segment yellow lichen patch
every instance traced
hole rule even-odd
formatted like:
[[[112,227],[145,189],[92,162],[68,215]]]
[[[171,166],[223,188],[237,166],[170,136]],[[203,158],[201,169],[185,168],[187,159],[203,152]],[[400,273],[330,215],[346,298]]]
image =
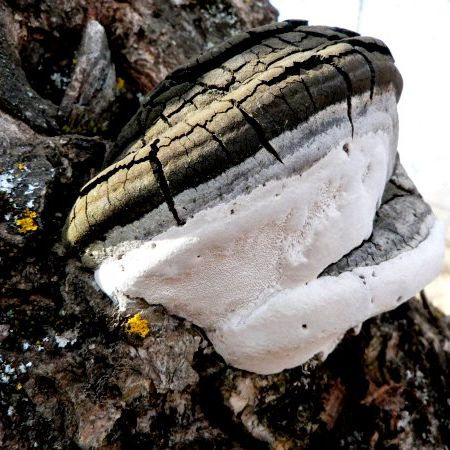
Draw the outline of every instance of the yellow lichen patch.
[[[16,390],[20,390],[24,387],[23,386],[19,381],[16,385]]]
[[[18,162],[20,163],[16,163],[16,166],[18,170],[23,171],[26,169],[26,165],[24,163]]]
[[[38,228],[37,222],[36,224],[35,219],[38,216],[37,212],[33,211],[28,208],[26,208],[26,209],[22,217],[23,218],[16,219],[15,223],[19,228],[19,232],[21,233],[25,233],[33,231],[36,231]]]
[[[126,330],[128,334],[137,334],[144,339],[150,332],[150,328],[147,320],[142,318],[141,314],[137,313],[132,317],[128,319],[126,326]]]
[[[123,89],[124,89],[125,85],[125,81],[121,78],[119,78],[121,77],[117,78],[116,85],[117,90],[119,91]]]

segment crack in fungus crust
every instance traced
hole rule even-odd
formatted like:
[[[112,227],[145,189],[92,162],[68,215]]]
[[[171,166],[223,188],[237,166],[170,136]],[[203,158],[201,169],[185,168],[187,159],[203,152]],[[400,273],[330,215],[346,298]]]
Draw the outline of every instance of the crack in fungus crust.
[[[353,135],[352,97],[367,93],[371,100],[375,92],[380,92],[393,86],[398,99],[402,88],[402,80],[388,49],[381,41],[341,29],[308,26],[303,22],[290,21],[248,31],[173,72],[150,95],[118,139],[117,145],[123,150],[122,158],[104,170],[83,187],[67,221],[64,233],[65,240],[70,244],[79,246],[100,238],[114,226],[128,224],[166,203],[178,226],[185,222],[175,207],[173,198],[182,192],[200,186],[253,156],[263,147],[281,162],[278,151],[270,142],[279,135],[295,128],[326,108],[341,101],[347,101],[347,113]],[[158,146],[157,156],[153,149]]]

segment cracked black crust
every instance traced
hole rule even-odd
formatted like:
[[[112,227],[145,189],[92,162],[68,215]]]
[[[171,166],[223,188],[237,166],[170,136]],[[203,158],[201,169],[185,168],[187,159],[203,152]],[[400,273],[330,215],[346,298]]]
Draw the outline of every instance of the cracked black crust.
[[[180,67],[170,74],[147,96],[139,110],[121,132],[117,139],[114,148],[107,158],[108,164],[119,153],[125,149],[119,159],[127,153],[126,148],[159,121],[169,126],[176,124],[182,117],[176,115],[194,100],[200,105],[209,102],[208,93],[212,88],[200,80],[209,72],[219,68],[233,72],[244,72],[245,66],[252,64],[251,60],[238,66],[233,65],[234,58],[239,57],[245,62],[245,58],[253,54],[257,60],[260,55],[252,49],[257,46],[260,52],[265,46],[272,52],[268,59],[271,64],[299,49],[307,50],[329,42],[333,43],[344,38],[351,38],[360,35],[352,31],[334,27],[307,26],[307,21],[295,21],[291,20],[272,24],[257,28],[237,35],[225,43],[206,52],[185,65]],[[165,112],[168,102],[184,99],[179,107],[167,114]],[[224,94],[234,86],[216,86],[216,89]],[[239,80],[233,77],[232,83],[239,84]],[[261,64],[258,70],[263,70],[265,65]],[[205,90],[195,90],[202,86]],[[387,49],[386,55],[391,55]],[[285,46],[280,46],[280,41]],[[244,74],[242,81],[246,79]]]
[[[337,276],[342,273],[360,267],[375,266],[395,257],[404,252],[412,250],[428,237],[430,224],[425,222],[432,214],[431,208],[426,204],[409,178],[398,160],[396,168],[393,175],[386,186],[380,206],[375,216],[373,230],[371,236],[336,262],[327,267],[319,276]],[[375,271],[373,276],[377,276]]]
[[[238,102],[233,103],[243,116],[244,120],[248,123],[249,126],[253,128],[262,147],[266,149],[272,156],[281,163],[283,163],[282,159],[274,148],[270,143],[267,138],[264,131],[263,127],[259,124],[257,120],[248,113],[240,106]]]
[[[133,132],[123,142],[139,138],[123,155],[122,159],[108,167],[83,187],[65,228],[65,238],[71,245],[80,245],[99,238],[114,226],[128,224],[166,202],[178,225],[186,219],[178,215],[173,198],[185,190],[199,186],[254,155],[260,148],[264,148],[274,156],[274,163],[282,162],[277,152],[270,143],[272,139],[306,121],[316,113],[338,102],[346,102],[348,119],[353,133],[352,110],[352,97],[367,93],[371,99],[374,93],[393,88],[398,98],[402,88],[402,80],[388,49],[381,41],[344,30],[325,27],[312,27],[294,22],[287,22],[249,31],[174,72],[148,97],[144,106],[127,127]]]
[[[170,192],[169,186],[163,170],[163,167],[157,155],[158,150],[158,146],[159,141],[155,141],[152,145],[152,149],[149,154],[150,159],[149,159],[152,169],[155,178],[158,183],[166,203],[178,226],[179,225],[183,225],[184,221],[180,219],[178,212],[175,206],[174,200]]]
[[[132,142],[138,139],[160,116],[161,120],[166,120],[163,111],[168,100],[179,97],[188,91],[195,83],[194,81],[209,71],[218,67],[228,60],[257,44],[281,32],[289,32],[300,26],[309,25],[306,20],[289,20],[283,22],[271,24],[237,34],[222,44],[211,49],[176,69],[157,85],[153,91],[147,95],[140,108],[117,138],[115,149],[109,156],[109,161]]]

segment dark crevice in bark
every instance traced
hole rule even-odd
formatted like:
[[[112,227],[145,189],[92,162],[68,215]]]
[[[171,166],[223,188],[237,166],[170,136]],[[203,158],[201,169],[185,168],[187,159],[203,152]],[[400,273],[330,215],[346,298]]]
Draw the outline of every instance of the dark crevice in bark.
[[[169,188],[168,182],[165,176],[162,164],[157,156],[159,139],[151,144],[151,150],[149,153],[149,161],[151,165],[153,173],[162,193],[166,203],[176,222],[178,226],[184,225],[185,222],[180,218],[175,206],[175,203]]]
[[[360,34],[351,30],[339,27],[331,27],[329,28],[335,31],[346,35],[350,37],[355,37],[360,36]]]
[[[290,105],[283,92],[283,90],[284,89],[280,88],[280,92],[277,96],[277,94],[273,94],[274,96],[275,97],[281,100],[288,108],[294,116],[297,115],[297,111],[293,109],[291,105]]]
[[[389,198],[380,206],[376,212],[377,217],[380,213],[381,209],[382,208],[394,201],[400,198],[402,198],[406,196],[407,195],[412,195],[406,191],[403,193],[395,193]]]
[[[313,106],[315,112],[319,111],[318,110],[318,109],[313,96],[308,85],[302,77],[301,79],[301,83],[302,83],[309,98]]]
[[[162,112],[160,116],[163,121],[166,125],[171,126],[171,122],[170,124],[168,117],[163,113]]]
[[[268,140],[261,125],[260,125],[256,119],[249,114],[236,102],[235,104],[236,108],[240,111],[245,120],[248,124],[255,132],[261,145],[273,156],[281,163],[284,164],[281,158],[277,152]]]
[[[334,63],[329,64],[335,68],[337,72],[341,75],[346,85],[347,91],[346,102],[347,100],[347,115],[351,126],[352,134],[352,138],[354,134],[354,126],[352,118],[352,105],[353,87],[351,79],[348,73],[338,65]]]
[[[370,41],[366,41],[361,39],[355,38],[348,38],[344,41],[357,47],[361,47],[371,53],[376,52],[389,57],[393,60],[392,55],[390,51],[387,47],[376,42]]]
[[[343,37],[342,34],[347,35],[346,33],[334,34],[329,34],[329,35],[322,33],[321,32],[312,30],[308,27],[308,29],[305,29],[301,27],[300,27],[295,31],[298,31],[307,34],[307,36],[323,38],[326,38],[331,41],[336,41],[348,38]],[[330,28],[331,29],[335,30],[336,29]]]
[[[376,72],[374,67],[369,57],[362,52],[358,50],[355,49],[355,52],[361,56],[365,61],[369,69],[371,77],[370,98],[372,101],[374,92],[376,80]]]
[[[410,195],[414,194],[419,195],[418,193],[413,190],[409,190],[398,183],[392,178],[388,181],[399,190],[405,193],[405,195]]]
[[[98,185],[107,180],[116,173],[120,171],[120,170],[124,170],[128,171],[133,165],[141,163],[150,161],[151,159],[150,153],[144,157],[136,161],[133,157],[128,163],[121,164],[117,164],[111,167],[109,171],[93,179],[82,187],[80,190],[79,195],[82,196],[86,195]]]
[[[325,276],[329,276],[329,272],[331,268],[335,266],[338,262],[344,259],[348,261],[349,256],[351,255],[362,248],[369,243],[372,243],[373,237],[373,230],[372,232],[368,238],[361,241],[361,243],[353,248],[341,257],[340,256],[339,260],[333,262],[323,269],[321,273],[317,276],[318,279]],[[336,276],[340,275],[340,273],[338,275],[334,275],[332,276]],[[350,270],[352,269],[347,269]]]
[[[86,221],[90,228],[91,226],[92,228],[92,225],[89,220],[88,213],[88,203],[86,198],[85,202],[85,206],[84,210]]]
[[[166,116],[170,118],[172,117],[176,114],[183,110],[186,106],[186,105],[191,104],[193,105],[193,100],[200,95],[204,94],[207,92],[208,88],[207,86],[203,84],[204,89],[196,93],[190,97],[186,99],[185,100],[181,105],[172,111]]]
[[[129,172],[128,168],[125,173],[125,179],[122,187],[125,192],[125,188],[128,181],[128,176]],[[131,167],[135,164],[136,154],[134,154],[129,164],[129,167]],[[95,185],[99,184],[101,183],[94,183]],[[109,182],[109,179],[107,179],[106,182]],[[104,177],[99,177],[102,178]]]
[[[224,153],[229,161],[234,162],[234,159],[231,154],[222,141],[217,135],[206,127],[206,125],[198,125],[203,129],[204,129],[219,146],[220,148]]]
[[[109,205],[110,206],[112,206],[110,199],[109,187],[109,183],[106,183],[106,198]]]
[[[281,73],[267,82],[271,85],[274,85],[287,79],[288,77],[299,74],[300,70],[310,70],[315,69],[321,65],[334,63],[333,62],[337,59],[356,54],[357,50],[353,48],[339,54],[322,57],[316,54],[312,54],[310,57],[303,61],[295,61]],[[347,39],[342,39],[339,43],[352,43],[356,47],[360,47],[367,50],[370,48],[375,52],[383,54],[383,50],[385,47],[377,44],[367,45],[368,43],[364,41],[354,40],[351,42]],[[337,42],[333,42],[323,47],[318,47],[316,51],[319,51],[338,43]]]

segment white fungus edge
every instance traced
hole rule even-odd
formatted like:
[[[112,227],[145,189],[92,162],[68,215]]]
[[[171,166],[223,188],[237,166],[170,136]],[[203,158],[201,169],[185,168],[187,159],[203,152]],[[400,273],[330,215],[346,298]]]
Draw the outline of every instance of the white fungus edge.
[[[369,318],[393,309],[411,298],[439,274],[442,268],[444,256],[444,228],[441,222],[435,221],[430,230],[428,237],[415,248],[377,265],[356,268],[335,276],[322,276],[305,285],[278,293],[262,305],[249,311],[244,316],[242,310],[208,335],[216,349],[228,363],[238,368],[262,374],[270,374],[300,365],[321,352],[323,360],[332,352],[346,331],[359,325]]]

